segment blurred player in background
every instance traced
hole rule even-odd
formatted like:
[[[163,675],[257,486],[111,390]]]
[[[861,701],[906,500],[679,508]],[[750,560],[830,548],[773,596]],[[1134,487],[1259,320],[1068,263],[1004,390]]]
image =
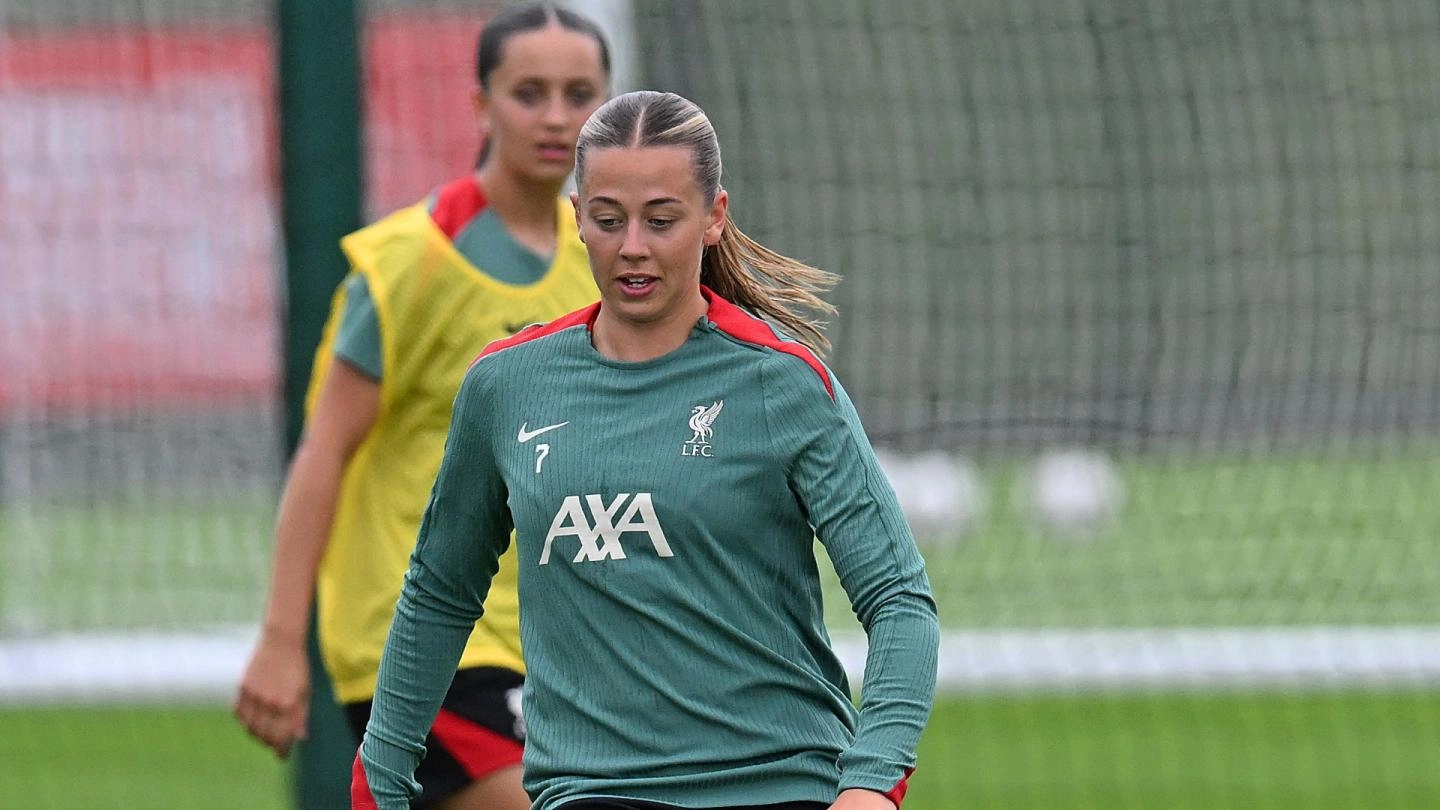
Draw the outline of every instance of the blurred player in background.
[[[466,369],[487,343],[594,301],[597,293],[569,204],[561,195],[573,166],[576,139],[583,122],[609,96],[610,52],[602,31],[591,20],[546,2],[507,7],[488,22],[480,36],[474,104],[485,142],[477,170],[441,187],[429,197],[341,240],[353,270],[338,290],[316,359],[307,400],[307,424],[280,503],[272,578],[263,629],[240,685],[234,712],[250,732],[283,757],[305,732],[310,684],[304,645],[313,592],[317,595],[319,640],[327,670],[358,739],[368,719],[380,656],[424,508],[441,459],[453,401]],[[523,678],[513,558],[502,560],[482,621],[467,629],[463,653],[447,672],[448,693],[426,741],[428,753],[417,772],[425,794],[414,806],[504,810],[530,807],[519,777],[524,728],[519,709]]]
[[[527,658],[525,784],[538,810],[615,810],[764,807],[768,810],[894,810],[900,803],[934,696],[939,625],[924,565],[849,398],[816,353],[826,342],[809,313],[832,311],[818,295],[835,277],[753,243],[730,221],[716,133],[698,106],[670,93],[623,94],[596,111],[579,136],[574,208],[602,301],[492,345],[468,372],[456,401],[449,439],[384,654],[355,788],[356,807],[404,808],[417,787],[409,778],[473,621],[488,607],[492,579],[518,546],[524,651]],[[813,542],[823,542],[870,641],[860,713],[855,710],[844,670],[829,645]]]

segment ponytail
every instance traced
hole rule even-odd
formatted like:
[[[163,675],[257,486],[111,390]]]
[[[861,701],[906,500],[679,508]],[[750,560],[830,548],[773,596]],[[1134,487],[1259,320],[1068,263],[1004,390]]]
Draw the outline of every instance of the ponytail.
[[[727,212],[725,226],[718,244],[707,249],[702,261],[701,282],[725,299],[775,323],[818,354],[824,355],[831,346],[823,331],[826,322],[817,318],[835,316],[837,309],[818,295],[833,287],[840,280],[836,275],[775,252],[752,239],[738,228]]]

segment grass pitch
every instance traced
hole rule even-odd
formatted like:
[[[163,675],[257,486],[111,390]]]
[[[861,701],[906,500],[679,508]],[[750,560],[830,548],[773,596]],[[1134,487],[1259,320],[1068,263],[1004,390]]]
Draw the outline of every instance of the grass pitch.
[[[938,702],[922,746],[906,810],[1114,810],[1215,810],[1220,807],[1283,810],[1428,810],[1440,795],[1440,692],[1282,694],[1248,693],[945,696]],[[285,766],[247,737],[223,708],[71,708],[0,711],[0,794],[27,808],[137,810],[159,808],[278,810],[289,806]]]

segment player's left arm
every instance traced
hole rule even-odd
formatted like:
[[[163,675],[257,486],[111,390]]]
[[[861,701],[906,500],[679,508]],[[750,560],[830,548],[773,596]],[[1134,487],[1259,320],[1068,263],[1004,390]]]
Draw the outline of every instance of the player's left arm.
[[[495,464],[490,432],[494,398],[486,373],[490,368],[479,363],[469,370],[457,396],[442,461],[425,513],[382,656],[370,720],[362,742],[360,758],[365,785],[381,810],[405,808],[421,788],[412,776],[424,753],[424,742],[457,667],[465,643],[479,617],[501,553],[508,547],[512,525],[506,505],[506,488]]]
[[[937,615],[923,561],[891,487],[880,468],[855,409],[840,383],[830,376],[832,395],[814,370],[785,358],[776,358],[766,383],[768,418],[779,450],[788,457],[790,482],[828,554],[869,641],[859,723],[853,745],[840,755],[841,791],[857,788],[880,793],[898,806],[915,759],[915,751],[932,706],[936,676],[939,632]]]

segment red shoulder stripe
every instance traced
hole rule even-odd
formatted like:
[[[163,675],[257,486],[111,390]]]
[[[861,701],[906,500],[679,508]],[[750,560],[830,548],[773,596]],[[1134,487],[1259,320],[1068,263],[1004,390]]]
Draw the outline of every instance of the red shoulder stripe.
[[[834,401],[835,395],[832,381],[823,364],[809,348],[799,343],[778,338],[768,323],[748,313],[702,286],[702,293],[710,304],[708,317],[721,331],[744,342],[767,347],[780,352],[791,355],[805,362],[820,378],[830,398]]]
[[[471,174],[444,185],[437,193],[431,216],[438,228],[451,240],[489,203],[482,188]]]
[[[514,346],[580,325],[592,326],[600,306],[598,302],[561,317],[547,324],[530,326],[508,337],[493,341],[484,348],[476,360]]]

